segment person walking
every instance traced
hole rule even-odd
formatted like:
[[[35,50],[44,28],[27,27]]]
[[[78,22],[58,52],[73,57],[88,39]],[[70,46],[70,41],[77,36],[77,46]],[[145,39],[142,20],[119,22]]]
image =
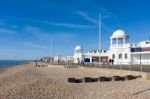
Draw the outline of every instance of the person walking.
[[[106,60],[106,65],[109,65],[109,59],[107,57],[106,59],[105,62]]]
[[[109,60],[109,64],[111,64],[112,60],[110,58]]]
[[[38,66],[37,61],[37,59],[36,61],[35,59],[36,67]]]
[[[111,63],[112,61],[112,66],[114,63],[114,59],[112,59]]]

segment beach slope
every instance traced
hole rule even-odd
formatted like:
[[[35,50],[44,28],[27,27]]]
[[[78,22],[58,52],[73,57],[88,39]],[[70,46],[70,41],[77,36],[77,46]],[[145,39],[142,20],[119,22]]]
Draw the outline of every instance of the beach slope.
[[[31,62],[26,64],[14,66],[15,67],[1,68],[0,71],[0,99],[9,99],[7,98],[14,99],[14,98],[21,99],[149,99],[150,97],[150,90],[149,92],[150,85],[150,81],[141,79],[141,78],[135,80],[127,81],[118,81],[104,82],[86,83],[76,84],[67,82],[67,78],[72,77],[78,78],[89,77],[87,76],[93,77],[108,76],[112,76],[112,75],[104,73],[102,69],[96,70],[79,68],[69,69],[65,68],[62,66],[54,66],[50,65],[47,67],[35,67],[35,63]]]

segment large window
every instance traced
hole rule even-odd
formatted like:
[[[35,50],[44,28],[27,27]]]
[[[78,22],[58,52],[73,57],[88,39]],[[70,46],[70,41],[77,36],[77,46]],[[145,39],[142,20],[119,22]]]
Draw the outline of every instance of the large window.
[[[129,43],[128,42],[128,38],[125,39],[125,44]]]
[[[112,41],[112,45],[115,45],[116,43],[116,38],[113,38]]]
[[[82,53],[82,50],[76,50],[75,53]]]
[[[127,52],[125,55],[125,59],[129,58],[128,57]]]
[[[118,43],[119,45],[123,44],[123,38],[118,38]]]
[[[119,54],[119,59],[122,59],[122,54]]]

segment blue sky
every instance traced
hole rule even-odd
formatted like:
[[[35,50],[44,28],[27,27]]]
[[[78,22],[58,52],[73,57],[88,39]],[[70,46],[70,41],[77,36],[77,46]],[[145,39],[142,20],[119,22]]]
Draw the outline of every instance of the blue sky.
[[[53,42],[53,55],[61,54],[66,55],[73,55],[73,50],[76,45],[82,45],[85,51],[94,49],[98,49],[98,19],[100,13],[102,16],[102,49],[108,49],[109,45],[109,39],[113,32],[118,29],[122,29],[126,31],[126,32],[130,37],[130,42],[135,43],[140,41],[149,39],[150,35],[150,11],[149,0],[0,0],[0,59],[34,59],[38,57],[49,56],[51,53],[51,39]]]

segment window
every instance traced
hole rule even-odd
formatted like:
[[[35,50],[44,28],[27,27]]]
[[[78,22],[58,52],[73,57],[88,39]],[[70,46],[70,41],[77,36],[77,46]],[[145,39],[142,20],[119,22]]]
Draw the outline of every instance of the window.
[[[125,38],[125,44],[129,43],[128,42],[128,38]]]
[[[112,54],[112,59],[115,59],[115,54]]]
[[[123,38],[118,38],[118,42],[119,46],[121,44],[123,44]]]
[[[149,40],[148,42],[145,43],[148,44],[150,43],[150,42]]]
[[[126,52],[125,57],[126,60],[128,57]]]
[[[119,59],[122,59],[122,54],[119,54]]]
[[[112,41],[112,45],[115,45],[116,43],[116,38],[113,38]]]

